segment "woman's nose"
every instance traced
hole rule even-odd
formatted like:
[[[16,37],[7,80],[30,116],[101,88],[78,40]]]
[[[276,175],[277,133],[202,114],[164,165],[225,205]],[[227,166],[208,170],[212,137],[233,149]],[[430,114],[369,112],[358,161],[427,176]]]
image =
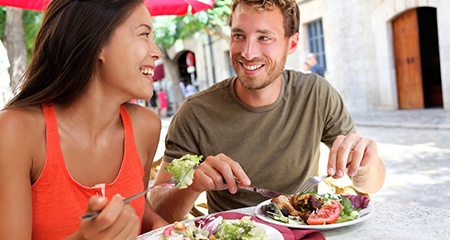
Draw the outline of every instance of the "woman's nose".
[[[151,56],[155,61],[161,58],[162,57],[162,53],[156,44],[152,41],[150,44],[150,54]]]

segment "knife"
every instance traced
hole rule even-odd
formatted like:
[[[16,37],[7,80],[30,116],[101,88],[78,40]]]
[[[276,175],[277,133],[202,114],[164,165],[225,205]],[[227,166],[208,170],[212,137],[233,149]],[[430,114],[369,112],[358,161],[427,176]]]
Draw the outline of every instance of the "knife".
[[[252,185],[246,186],[242,186],[241,187],[240,182],[237,178],[236,180],[236,184],[237,183],[239,188],[242,189],[255,192],[260,194],[265,197],[269,198],[273,198],[277,197],[282,194],[281,193],[271,190],[258,187]]]

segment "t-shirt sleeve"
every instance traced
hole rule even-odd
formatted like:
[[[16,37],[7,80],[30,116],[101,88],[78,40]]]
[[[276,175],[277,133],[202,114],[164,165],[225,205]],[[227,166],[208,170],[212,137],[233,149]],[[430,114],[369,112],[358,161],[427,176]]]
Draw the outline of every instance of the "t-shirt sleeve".
[[[197,141],[198,141],[198,122],[189,104],[188,100],[185,100],[176,113],[173,118],[169,126],[165,141],[165,150],[163,160],[170,163],[173,159],[178,158],[186,154],[197,154],[199,153]]]
[[[322,142],[330,148],[337,136],[342,135],[346,135],[353,132],[356,132],[356,128],[353,120],[344,103],[342,98],[335,88],[323,78],[318,78],[321,90],[322,97],[323,101],[320,101],[320,107],[322,110],[323,118],[324,122],[324,126],[322,138]]]

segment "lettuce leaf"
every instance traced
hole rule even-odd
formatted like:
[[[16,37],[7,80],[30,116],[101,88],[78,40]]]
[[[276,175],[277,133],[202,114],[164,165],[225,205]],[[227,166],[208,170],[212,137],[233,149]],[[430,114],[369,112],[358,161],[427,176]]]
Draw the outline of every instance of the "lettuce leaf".
[[[199,165],[203,158],[203,155],[198,155],[186,154],[180,158],[172,160],[169,166],[165,167],[165,170],[169,172],[177,182],[177,187],[181,189],[186,188],[192,184],[194,178],[194,174],[195,168]]]

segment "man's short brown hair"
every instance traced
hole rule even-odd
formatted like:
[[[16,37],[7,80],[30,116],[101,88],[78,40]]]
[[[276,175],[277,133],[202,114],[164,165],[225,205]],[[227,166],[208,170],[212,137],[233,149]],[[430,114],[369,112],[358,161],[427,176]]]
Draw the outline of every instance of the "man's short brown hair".
[[[285,37],[290,37],[299,31],[300,17],[300,13],[299,8],[295,0],[233,0],[231,6],[232,14],[235,10],[238,4],[243,4],[248,6],[252,6],[255,10],[259,12],[266,11],[272,11],[276,7],[280,8],[283,16],[284,22]],[[230,22],[230,26],[232,21],[232,15],[231,14]]]

